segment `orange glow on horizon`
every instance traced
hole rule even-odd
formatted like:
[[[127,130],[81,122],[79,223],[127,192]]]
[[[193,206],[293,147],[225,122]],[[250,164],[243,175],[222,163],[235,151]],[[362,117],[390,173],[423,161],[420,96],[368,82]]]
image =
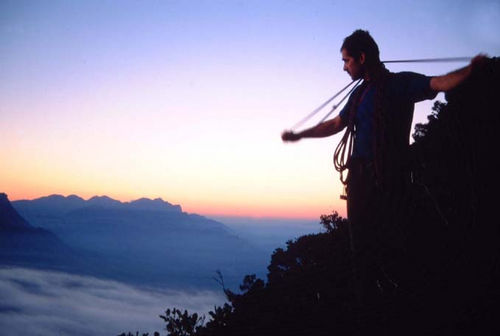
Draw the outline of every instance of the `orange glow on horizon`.
[[[329,202],[325,202],[319,199],[315,202],[309,202],[308,204],[288,203],[285,202],[265,205],[256,203],[252,204],[243,204],[235,202],[214,201],[203,203],[199,201],[185,200],[184,202],[172,199],[168,199],[159,195],[147,196],[149,195],[131,196],[126,196],[110,193],[69,192],[65,190],[54,190],[51,192],[30,191],[29,189],[17,188],[17,190],[0,190],[6,193],[10,201],[25,200],[31,200],[56,194],[64,196],[75,195],[87,200],[95,196],[107,196],[121,202],[129,202],[143,197],[152,199],[161,198],[166,202],[176,205],[181,205],[183,212],[199,214],[206,216],[250,217],[255,218],[268,218],[316,220],[323,214],[329,214],[333,211],[337,211],[340,215],[345,217],[345,202],[339,200],[337,203]],[[332,204],[330,207],[328,203]]]

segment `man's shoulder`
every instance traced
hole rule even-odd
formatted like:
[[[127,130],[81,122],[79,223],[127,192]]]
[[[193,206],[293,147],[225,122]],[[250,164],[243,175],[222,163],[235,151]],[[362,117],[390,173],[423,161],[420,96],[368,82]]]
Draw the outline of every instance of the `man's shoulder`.
[[[431,77],[420,73],[413,72],[407,71],[401,72],[390,72],[388,77],[389,79],[389,86],[396,90],[396,91],[401,90],[408,87],[420,87],[424,88],[430,85]]]
[[[430,78],[429,76],[419,73],[408,71],[403,71],[401,72],[389,72],[389,77],[394,80],[398,81],[398,80],[402,81],[406,80],[421,79]]]
[[[432,99],[436,96],[436,92],[431,89],[430,82],[432,77],[419,73],[407,71],[402,71],[404,72],[391,73],[389,84],[389,91],[393,92],[396,95],[410,99],[411,101],[416,102],[428,99]]]

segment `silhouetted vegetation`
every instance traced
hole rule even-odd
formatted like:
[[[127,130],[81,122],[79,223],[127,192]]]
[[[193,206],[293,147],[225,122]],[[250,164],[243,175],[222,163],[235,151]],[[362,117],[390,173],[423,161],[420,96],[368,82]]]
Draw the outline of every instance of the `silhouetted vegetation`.
[[[330,215],[321,217],[321,223],[325,229],[325,233],[303,236],[287,243],[286,249],[276,249],[270,263],[267,283],[253,275],[247,275],[240,287],[240,293],[236,293],[224,288],[228,301],[223,307],[217,307],[209,313],[211,319],[194,333],[188,333],[184,335],[282,335],[321,335],[339,328],[345,329],[352,316],[350,278],[350,260],[347,221],[336,213]],[[176,324],[183,324],[189,314],[185,311],[183,317],[177,317]],[[171,319],[167,321],[162,317],[167,323],[167,331],[173,323]],[[223,286],[223,277],[219,281]],[[173,332],[168,335],[178,335]]]
[[[173,336],[188,336],[195,335],[201,327],[203,325],[205,317],[199,317],[197,313],[189,314],[186,310],[183,312],[178,309],[174,308],[172,309],[167,309],[164,315],[160,315],[160,318],[166,322],[166,330],[168,331],[168,335]]]
[[[436,103],[428,123],[417,125],[412,146],[412,187],[405,196],[408,200],[405,212],[398,219],[400,240],[390,252],[383,255],[384,273],[377,278],[378,292],[369,305],[360,309],[356,304],[352,278],[353,270],[347,221],[336,213],[321,216],[322,233],[303,236],[287,243],[286,249],[277,248],[273,253],[266,282],[251,275],[245,277],[238,294],[224,288],[228,301],[223,307],[216,307],[205,325],[184,335],[222,336],[229,335],[363,335],[500,335],[500,234],[498,222],[497,203],[499,164],[495,157],[499,143],[500,110],[495,99],[500,91],[500,62],[495,57],[479,72],[447,95],[447,103]],[[186,312],[166,319],[168,331],[169,323],[185,321],[190,315]],[[197,325],[198,316],[191,316],[191,325]]]

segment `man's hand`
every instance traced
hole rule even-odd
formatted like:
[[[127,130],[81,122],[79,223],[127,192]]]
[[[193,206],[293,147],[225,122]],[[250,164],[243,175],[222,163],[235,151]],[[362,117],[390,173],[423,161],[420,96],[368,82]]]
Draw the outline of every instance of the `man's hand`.
[[[484,66],[487,62],[489,58],[486,54],[478,54],[471,60],[470,64],[473,71],[483,68]]]
[[[436,91],[448,91],[456,87],[469,77],[472,72],[483,67],[487,63],[488,57],[483,54],[479,54],[472,59],[469,65],[465,67],[452,72],[445,75],[433,77],[430,83],[431,88]]]
[[[284,131],[281,136],[282,140],[286,142],[292,142],[297,141],[301,139],[301,137],[299,134],[295,133],[292,131]]]

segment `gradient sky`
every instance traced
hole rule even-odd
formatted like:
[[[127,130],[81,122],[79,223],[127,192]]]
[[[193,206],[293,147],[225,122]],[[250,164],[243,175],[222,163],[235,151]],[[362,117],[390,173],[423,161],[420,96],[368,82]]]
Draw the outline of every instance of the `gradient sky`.
[[[334,209],[345,215],[345,204],[339,200],[341,185],[330,158],[340,136],[283,145],[279,135],[351,80],[343,71],[339,48],[344,38],[357,28],[368,29],[379,44],[382,60],[436,57],[471,56],[481,52],[494,56],[500,55],[500,3],[496,1],[288,1],[269,0],[265,1],[40,1],[0,0],[0,191],[8,194],[11,200],[30,199],[50,194],[77,194],[85,198],[95,195],[106,195],[124,201],[145,197],[163,199],[182,206],[185,211],[205,214],[315,218]],[[432,75],[442,74],[466,64],[444,64],[390,65],[392,71],[410,70]],[[431,110],[432,102],[417,104],[415,120],[422,123]]]

